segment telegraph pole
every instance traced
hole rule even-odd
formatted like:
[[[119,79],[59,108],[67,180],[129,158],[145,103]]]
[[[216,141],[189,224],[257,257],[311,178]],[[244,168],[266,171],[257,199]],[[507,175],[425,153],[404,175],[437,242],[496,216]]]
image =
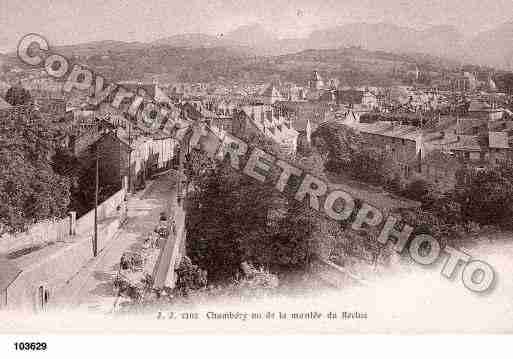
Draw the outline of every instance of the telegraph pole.
[[[95,147],[96,156],[95,173],[95,196],[94,219],[94,227],[93,250],[93,255],[95,258],[98,254],[98,216],[97,212],[98,204],[98,190],[99,184],[98,186],[99,178],[99,159],[98,144],[96,144]]]
[[[131,120],[127,115],[128,121],[127,119],[128,127],[128,140],[129,144],[128,157],[128,185],[127,192],[128,194],[132,193],[131,188],[132,179],[131,172],[131,160],[132,144],[131,129],[132,125]]]

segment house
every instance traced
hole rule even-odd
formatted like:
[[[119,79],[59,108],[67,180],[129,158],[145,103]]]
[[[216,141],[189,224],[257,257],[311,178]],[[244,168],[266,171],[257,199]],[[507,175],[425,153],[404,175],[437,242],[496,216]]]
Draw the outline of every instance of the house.
[[[303,131],[306,129],[307,121],[309,121],[313,131],[314,131],[320,123],[332,121],[335,119],[335,106],[329,103],[325,102],[297,101],[283,101],[281,102],[277,102],[274,106],[275,109],[279,109],[291,122],[293,128],[298,131]]]
[[[469,117],[485,119],[486,120],[500,120],[503,116],[504,111],[501,109],[492,107],[487,103],[483,101],[474,100],[470,102],[468,109],[468,115]]]
[[[268,105],[262,105],[242,106],[240,110],[233,117],[232,133],[237,136],[241,136],[245,134],[254,133],[258,133],[263,135],[279,145],[282,150],[287,153],[294,154],[297,152],[298,139],[299,133],[291,126],[290,121],[283,116],[280,110]]]
[[[99,165],[99,171],[101,174],[101,184],[122,188],[123,178],[127,177],[130,191],[135,191],[137,188],[144,187],[146,181],[150,176],[156,172],[171,168],[173,161],[177,145],[177,141],[169,136],[156,136],[153,138],[138,136],[134,138],[122,137],[118,136],[113,130],[102,134],[99,139],[89,146],[87,156],[87,160],[92,164],[96,157],[96,150],[98,151]]]
[[[170,99],[164,91],[155,83],[146,83],[138,82],[127,81],[119,83],[123,88],[145,98],[147,100],[152,100],[158,103],[170,103]]]
[[[271,105],[279,101],[282,101],[283,99],[280,93],[273,84],[270,84],[265,90],[262,94],[261,96],[264,104]]]
[[[15,265],[6,259],[0,258],[0,310],[6,308],[8,303],[7,290],[11,283],[15,281],[15,280],[22,271]]]
[[[352,109],[355,105],[359,105],[368,110],[378,108],[379,104],[377,98],[372,92],[368,91],[350,89],[348,90],[340,90],[336,91],[336,100],[337,104],[344,105]]]
[[[441,150],[435,150],[428,153],[422,160],[420,173],[416,174],[417,178],[423,179],[434,185],[444,193],[453,189],[457,183],[458,179],[458,172],[463,166],[461,162],[456,158],[454,154],[440,151]]]
[[[476,78],[475,74],[468,72],[462,72],[453,78],[452,83],[452,88],[454,91],[467,92],[472,92],[476,90],[478,86],[478,82]]]
[[[8,103],[1,97],[0,98],[0,111],[7,110],[13,107],[14,106],[12,106]]]
[[[318,71],[315,70],[312,74],[312,75],[308,82],[309,88],[311,91],[320,90],[324,89],[324,82],[318,72]]]
[[[346,123],[360,134],[369,147],[374,147],[383,151],[388,154],[391,161],[389,169],[402,181],[407,181],[412,179],[414,170],[419,173],[422,154],[422,131],[418,128],[414,126],[397,124],[392,122],[382,121],[378,121],[373,123],[360,123],[358,122]]]
[[[488,144],[489,150],[488,157],[488,161],[492,164],[498,165],[504,162],[513,160],[513,138],[509,137],[508,132],[502,132],[490,131],[488,134]]]
[[[456,185],[456,172],[464,166],[482,167],[490,164],[490,150],[487,146],[484,134],[476,135],[470,135],[458,134],[456,120],[441,121],[434,128],[425,128],[388,121],[361,122],[355,121],[344,123],[358,131],[369,147],[377,148],[388,154],[391,161],[388,165],[390,170],[400,179],[403,184],[418,179],[424,179],[438,186],[444,191]],[[497,151],[499,158],[504,158],[506,149],[504,139],[496,141],[496,146],[502,146],[501,150]]]
[[[19,123],[30,124],[30,122],[33,118],[31,116],[34,110],[34,105],[28,105],[12,106],[4,100],[0,98],[0,121],[19,122]]]

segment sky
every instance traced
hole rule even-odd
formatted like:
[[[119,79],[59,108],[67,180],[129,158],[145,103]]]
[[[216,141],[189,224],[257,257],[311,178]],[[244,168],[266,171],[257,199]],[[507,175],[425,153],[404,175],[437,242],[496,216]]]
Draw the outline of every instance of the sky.
[[[35,32],[47,37],[51,44],[61,45],[103,40],[148,41],[181,33],[205,33],[214,35],[229,31],[241,25],[259,23],[280,37],[305,37],[310,31],[353,22],[384,22],[421,29],[434,25],[452,25],[468,36],[490,29],[502,23],[513,20],[513,1],[509,0],[302,0],[274,0],[270,1],[242,0],[91,0],[39,0],[28,2],[16,0],[0,0],[0,52],[13,51],[21,37],[26,33]]]

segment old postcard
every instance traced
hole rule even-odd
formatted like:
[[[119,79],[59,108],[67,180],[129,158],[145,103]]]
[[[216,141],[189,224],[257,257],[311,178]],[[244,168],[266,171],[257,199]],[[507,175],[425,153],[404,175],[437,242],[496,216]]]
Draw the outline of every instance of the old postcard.
[[[513,2],[499,1],[396,1],[263,1],[117,1],[46,0],[27,2],[0,0],[0,333],[5,334],[440,334],[512,334],[513,328]],[[46,342],[15,342],[15,351],[46,351]]]

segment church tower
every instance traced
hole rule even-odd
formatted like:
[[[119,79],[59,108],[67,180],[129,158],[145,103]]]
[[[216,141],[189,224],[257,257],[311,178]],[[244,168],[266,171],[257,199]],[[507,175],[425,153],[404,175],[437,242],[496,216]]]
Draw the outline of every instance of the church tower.
[[[320,90],[324,87],[322,79],[320,76],[317,71],[314,71],[312,77],[309,82],[309,86],[311,90]]]

